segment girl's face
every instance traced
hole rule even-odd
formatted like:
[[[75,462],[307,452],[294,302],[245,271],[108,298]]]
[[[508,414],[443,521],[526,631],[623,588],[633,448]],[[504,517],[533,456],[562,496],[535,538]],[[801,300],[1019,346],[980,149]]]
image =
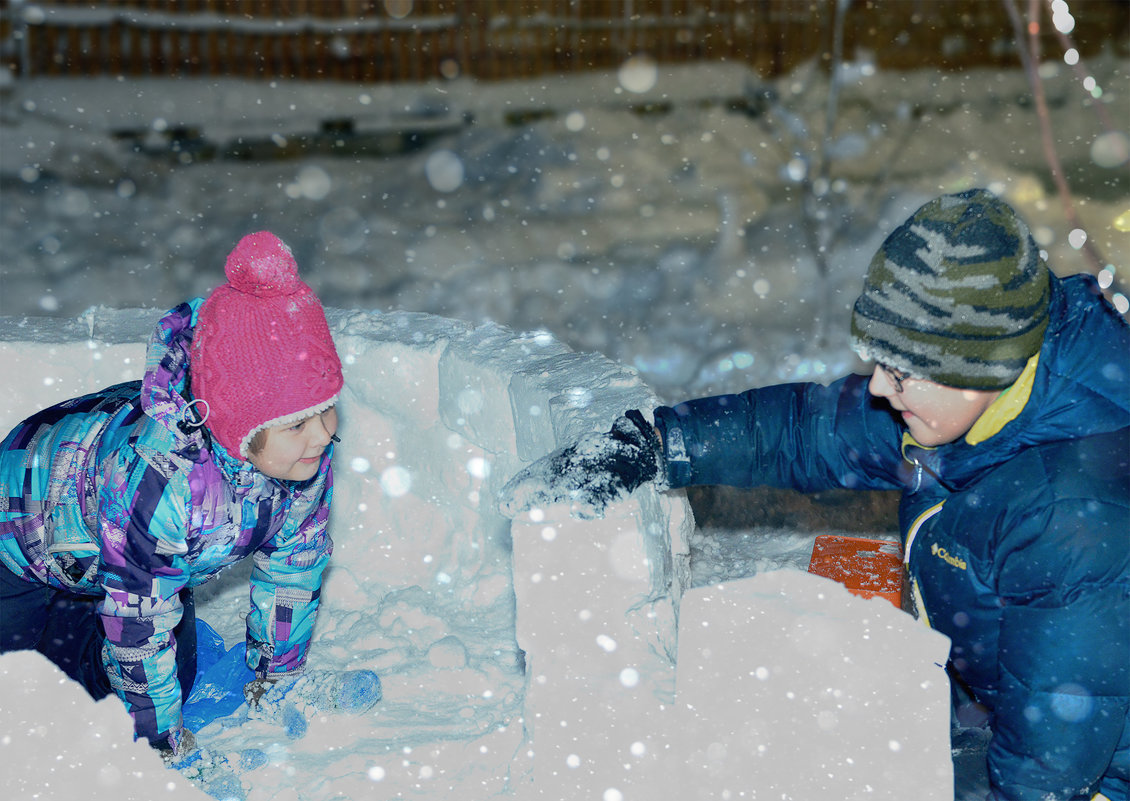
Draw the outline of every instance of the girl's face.
[[[338,427],[338,418],[335,406],[295,424],[272,427],[266,430],[266,440],[258,453],[249,455],[248,460],[263,474],[276,479],[299,481],[310,479],[316,474],[325,450]]]
[[[969,431],[978,418],[1000,395],[1001,391],[983,391],[959,389],[938,384],[923,379],[901,378],[902,392],[897,391],[895,378],[877,365],[868,384],[872,395],[886,399],[890,406],[900,413],[910,433],[920,445],[931,447],[955,441]]]

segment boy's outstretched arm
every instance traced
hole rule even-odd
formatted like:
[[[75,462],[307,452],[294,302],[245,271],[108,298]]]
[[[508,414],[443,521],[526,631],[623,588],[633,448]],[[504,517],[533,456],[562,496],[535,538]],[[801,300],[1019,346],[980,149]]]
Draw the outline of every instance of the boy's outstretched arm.
[[[534,508],[560,504],[569,505],[572,515],[584,519],[600,518],[609,504],[626,497],[638,487],[651,481],[658,489],[666,489],[668,484],[662,445],[655,427],[637,410],[632,409],[616,420],[608,432],[588,434],[574,444],[554,452],[530,464],[511,479],[500,492],[500,511],[511,517]]]

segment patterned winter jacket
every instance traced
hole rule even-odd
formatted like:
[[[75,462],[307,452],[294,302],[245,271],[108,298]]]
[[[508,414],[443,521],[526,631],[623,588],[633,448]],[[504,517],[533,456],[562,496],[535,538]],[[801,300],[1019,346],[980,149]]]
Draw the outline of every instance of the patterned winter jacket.
[[[902,489],[900,520],[909,572],[923,619],[951,638],[951,665],[993,715],[988,761],[993,797],[1002,801],[1089,799],[1097,791],[1113,801],[1127,800],[1130,775],[1130,327],[1099,295],[1093,278],[1078,276],[1052,282],[1051,321],[1040,349],[1019,380],[990,407],[964,439],[931,449],[916,445],[885,404],[868,393],[866,376],[851,376],[827,386],[793,383],[657,409],[671,484],[775,485],[811,491],[833,488]]]
[[[229,454],[202,429],[185,423],[193,418],[184,398],[190,372],[188,354],[200,299],[179,306],[163,316],[149,344],[144,379],[73,399],[37,413],[16,427],[0,445],[0,556],[5,568],[26,579],[77,594],[100,597],[98,610],[106,632],[103,660],[110,682],[133,716],[137,735],[159,746],[180,742],[181,696],[171,632],[182,617],[181,590],[200,585],[248,555],[255,557],[251,580],[251,609],[247,619],[247,664],[260,675],[298,671],[304,666],[318,604],[322,573],[333,548],[326,528],[333,486],[329,450],[316,476],[302,484],[271,479]]]

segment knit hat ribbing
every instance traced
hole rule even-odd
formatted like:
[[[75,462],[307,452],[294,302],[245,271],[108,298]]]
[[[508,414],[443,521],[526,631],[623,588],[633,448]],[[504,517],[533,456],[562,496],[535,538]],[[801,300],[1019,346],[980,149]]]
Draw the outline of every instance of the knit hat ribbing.
[[[1018,378],[1028,360],[1039,351],[1047,324],[1050,287],[1049,273],[1028,228],[1011,207],[984,189],[975,189],[940,197],[922,206],[884,241],[871,263],[852,315],[852,347],[865,359],[877,361],[916,377],[951,387],[989,391],[1007,388]]]
[[[206,424],[217,441],[231,454],[247,458],[250,439],[262,429],[303,419],[333,406],[344,383],[341,366],[321,304],[309,286],[298,277],[297,266],[289,248],[270,232],[257,232],[244,237],[231,252],[224,267],[228,283],[215,288],[199,310],[190,353],[191,388],[194,397],[208,404]]]

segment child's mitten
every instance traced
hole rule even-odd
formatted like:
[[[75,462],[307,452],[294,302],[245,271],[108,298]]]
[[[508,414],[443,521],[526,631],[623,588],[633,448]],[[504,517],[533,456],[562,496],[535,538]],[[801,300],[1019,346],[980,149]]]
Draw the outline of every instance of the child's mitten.
[[[182,727],[170,734],[166,745],[159,747],[158,751],[167,766],[185,760],[196,751],[197,747],[195,736],[191,730]]]
[[[531,508],[568,503],[574,516],[584,519],[602,518],[607,505],[626,497],[644,483],[651,482],[660,490],[668,486],[660,439],[653,425],[637,410],[632,409],[617,419],[607,433],[586,435],[574,444],[542,458],[522,470],[503,487],[500,500],[503,513],[512,517]]]
[[[256,678],[244,685],[243,690],[244,697],[249,707],[253,709],[258,706],[263,696],[277,683],[278,679],[267,677],[265,678]]]
[[[327,695],[331,707],[352,714],[357,714],[365,711],[381,700],[383,692],[381,683],[377,674],[368,670],[351,670],[338,675],[336,683]]]
[[[283,726],[289,739],[300,739],[307,731],[307,717],[317,714],[340,712],[362,714],[382,699],[382,686],[378,675],[368,670],[333,671],[317,670],[303,672],[292,681],[271,683],[260,679],[247,684],[251,718],[270,721]],[[250,694],[258,690],[258,695],[252,704]]]

